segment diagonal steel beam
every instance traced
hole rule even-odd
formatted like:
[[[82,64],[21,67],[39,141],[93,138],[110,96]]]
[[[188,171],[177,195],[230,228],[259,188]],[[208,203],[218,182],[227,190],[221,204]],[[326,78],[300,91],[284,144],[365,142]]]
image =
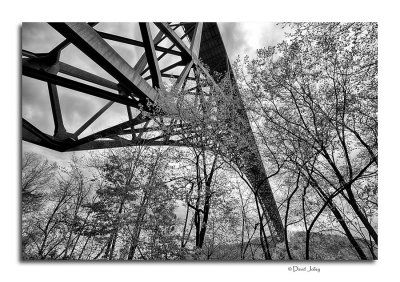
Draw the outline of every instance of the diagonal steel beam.
[[[145,52],[140,58],[134,67],[135,70],[143,75],[144,70],[147,64],[147,58]],[[166,38],[162,32],[160,31],[156,36],[153,41],[154,45],[156,45],[161,42],[164,38]]]
[[[164,68],[165,69],[160,70],[160,75],[162,75],[166,72],[175,68],[179,66],[184,66],[186,65],[183,61],[179,61],[175,63],[174,63],[169,66]],[[143,79],[147,80],[151,78],[153,77],[150,75],[149,75]]]
[[[150,99],[153,103],[158,93],[141,77],[139,73],[132,68],[95,30],[86,23],[50,23],[51,26],[70,41],[84,53],[112,76],[129,90],[142,99]]]
[[[162,79],[159,66],[158,63],[157,57],[155,52],[155,48],[151,34],[151,32],[150,27],[148,23],[139,23],[139,25],[142,36],[146,56],[150,71],[153,87],[158,89],[163,88]]]
[[[192,30],[194,27],[194,26],[192,27],[187,30],[186,31],[180,38],[181,39],[185,38]],[[159,61],[166,55],[167,55],[167,52],[163,52],[160,56],[157,57],[158,62]],[[172,50],[172,49],[175,45],[176,44],[172,44],[169,48],[168,46],[168,50]],[[144,69],[141,73],[142,76],[143,74],[147,72],[148,68]],[[159,32],[162,34],[164,34],[161,31]]]
[[[171,66],[166,67],[159,72],[164,73],[172,69],[173,69],[178,66],[182,66],[186,64],[182,61],[179,61],[175,63],[170,65]]]
[[[140,138],[141,138],[144,132],[146,132],[143,130],[147,129],[150,122],[150,120],[146,121],[146,122],[142,128],[142,131],[140,131],[137,137]]]
[[[95,121],[115,102],[110,101],[99,110],[90,118],[73,134],[77,137],[85,130]]]
[[[156,26],[170,39],[183,54],[182,55],[186,58],[191,58],[191,53],[190,49],[186,46],[180,38],[170,26],[166,23],[155,23]]]
[[[143,54],[138,61],[134,67],[135,70],[141,73],[142,76],[145,72],[146,72],[148,68],[145,70],[144,70],[146,66],[147,62],[147,59],[145,54]],[[153,41],[155,46],[156,46],[163,41],[166,37],[163,32],[159,31],[159,32],[156,36]],[[164,53],[157,58],[159,60],[163,57],[161,56],[168,54],[164,52]],[[167,50],[171,50],[174,45],[173,45]]]
[[[174,89],[179,91],[187,77],[193,65],[193,61],[190,61],[184,68],[181,73],[174,85]]]
[[[196,58],[197,59],[199,55],[201,40],[202,35],[203,23],[201,22],[199,23],[197,23],[195,29],[194,34],[192,40],[190,49],[192,53],[192,56]]]
[[[53,54],[58,53],[60,52],[70,44],[72,43],[68,40],[64,40],[53,49],[49,52],[49,54]],[[99,23],[97,22],[91,22],[87,24],[92,27],[93,27],[97,25]]]

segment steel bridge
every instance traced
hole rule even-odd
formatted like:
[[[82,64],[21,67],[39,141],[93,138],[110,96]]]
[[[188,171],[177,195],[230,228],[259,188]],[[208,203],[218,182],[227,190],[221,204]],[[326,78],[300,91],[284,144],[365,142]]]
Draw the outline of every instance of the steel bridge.
[[[184,92],[192,97],[193,106],[201,106],[201,97],[215,93],[226,95],[219,86],[213,73],[228,74],[232,79],[232,87],[237,88],[222,38],[216,23],[138,23],[142,40],[138,40],[101,31],[96,28],[97,23],[50,23],[48,24],[66,39],[46,53],[36,53],[29,50],[22,50],[22,75],[46,83],[54,122],[54,134],[47,134],[22,117],[22,139],[29,142],[61,152],[67,151],[88,150],[140,145],[163,146],[193,146],[193,135],[182,137],[189,122],[180,114],[173,96],[169,97],[168,93]],[[235,110],[242,120],[241,131],[247,141],[245,152],[241,154],[244,173],[257,193],[264,212],[269,221],[272,238],[278,242],[283,240],[284,230],[277,206],[240,95],[234,98],[238,106]],[[64,123],[58,91],[59,87],[70,89],[86,95],[102,98],[108,102],[73,132],[68,132]],[[76,47],[114,79],[111,80],[69,64],[60,60],[63,50],[72,43]],[[115,103],[126,106],[126,121],[89,134],[82,134]],[[111,41],[144,50],[143,54],[132,66],[111,46]],[[168,61],[167,65],[161,66],[162,61]]]

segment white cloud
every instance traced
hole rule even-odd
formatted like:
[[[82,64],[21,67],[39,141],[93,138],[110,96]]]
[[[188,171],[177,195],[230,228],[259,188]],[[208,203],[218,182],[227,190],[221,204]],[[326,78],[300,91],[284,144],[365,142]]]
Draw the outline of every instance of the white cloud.
[[[219,23],[220,32],[227,50],[228,56],[232,62],[239,54],[242,58],[245,54],[251,57],[255,56],[256,50],[265,47],[274,45],[280,42],[284,36],[283,30],[274,23],[270,22],[240,22],[236,23]]]

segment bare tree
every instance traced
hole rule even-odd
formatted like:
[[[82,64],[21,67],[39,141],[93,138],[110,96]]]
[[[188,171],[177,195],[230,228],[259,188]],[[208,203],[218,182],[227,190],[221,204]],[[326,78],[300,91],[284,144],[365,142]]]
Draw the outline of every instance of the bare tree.
[[[293,31],[289,41],[285,41],[277,46],[259,50],[256,59],[237,62],[236,68],[243,94],[247,99],[250,112],[266,157],[271,164],[277,163],[287,171],[293,171],[314,190],[322,207],[306,229],[307,233],[327,205],[334,215],[361,258],[366,258],[354,237],[343,215],[336,207],[336,198],[345,200],[348,206],[357,216],[373,240],[377,244],[375,201],[367,205],[359,195],[375,199],[376,194],[372,196],[370,191],[365,191],[363,187],[374,186],[378,166],[377,136],[377,25],[373,23],[359,23],[345,24],[331,23],[327,24],[306,23],[290,25]],[[305,201],[312,195],[303,187]],[[288,196],[287,210],[291,197]]]

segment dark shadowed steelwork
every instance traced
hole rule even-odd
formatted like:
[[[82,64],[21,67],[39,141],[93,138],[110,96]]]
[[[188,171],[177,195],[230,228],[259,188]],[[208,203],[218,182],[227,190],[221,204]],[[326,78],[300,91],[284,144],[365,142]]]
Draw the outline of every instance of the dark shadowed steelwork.
[[[167,97],[159,97],[167,92],[162,79],[173,79],[170,92],[186,91],[195,97],[193,103],[201,103],[198,93],[201,89],[203,81],[207,80],[213,87],[218,88],[218,84],[210,73],[216,72],[233,76],[227,55],[218,27],[216,23],[154,23],[160,32],[153,38],[149,23],[139,23],[142,41],[103,32],[96,30],[95,23],[49,23],[53,28],[67,38],[47,54],[37,54],[26,50],[22,50],[22,75],[47,82],[54,125],[54,135],[49,135],[44,133],[24,118],[22,124],[22,136],[23,140],[58,151],[66,151],[87,150],[139,145],[152,145],[191,146],[191,136],[182,137],[182,132],[187,132],[191,122],[176,118],[178,110],[175,102]],[[278,210],[240,95],[236,95],[235,102],[239,105],[237,113],[245,122],[241,122],[242,127],[241,132],[246,138],[248,144],[241,156],[244,172],[257,193],[267,218],[271,223],[271,230],[274,240],[283,241],[283,227]],[[57,90],[60,86],[110,101],[84,122],[75,132],[67,132],[64,125]],[[115,79],[116,83],[61,61],[60,54],[68,44],[73,44]],[[88,128],[105,112],[111,107],[113,103],[118,103],[126,106],[126,121],[83,137],[79,137]],[[109,44],[106,40],[143,48],[144,52],[134,66],[129,65]],[[176,60],[161,69],[159,62],[165,57],[172,57]],[[159,46],[162,41],[170,41],[170,47]],[[232,85],[237,91],[237,85],[232,78]]]

